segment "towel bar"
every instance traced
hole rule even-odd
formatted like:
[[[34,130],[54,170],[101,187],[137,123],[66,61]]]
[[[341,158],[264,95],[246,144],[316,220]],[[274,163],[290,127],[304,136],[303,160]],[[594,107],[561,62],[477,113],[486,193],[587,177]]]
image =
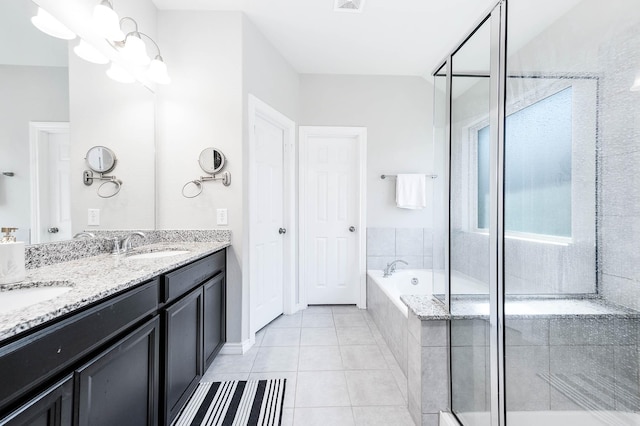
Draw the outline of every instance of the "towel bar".
[[[397,175],[386,174],[382,174],[381,177],[381,179],[392,178],[397,178]],[[436,175],[426,174],[426,177],[429,177],[433,179],[437,178],[438,175]]]

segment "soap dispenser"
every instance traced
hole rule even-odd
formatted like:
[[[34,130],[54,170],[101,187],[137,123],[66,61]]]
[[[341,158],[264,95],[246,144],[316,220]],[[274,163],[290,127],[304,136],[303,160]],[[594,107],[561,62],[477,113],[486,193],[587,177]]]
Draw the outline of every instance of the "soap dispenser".
[[[16,237],[12,234],[17,228],[2,227],[0,230],[4,234],[0,242],[0,284],[6,284],[18,282],[25,279],[25,265],[24,242],[16,242]]]

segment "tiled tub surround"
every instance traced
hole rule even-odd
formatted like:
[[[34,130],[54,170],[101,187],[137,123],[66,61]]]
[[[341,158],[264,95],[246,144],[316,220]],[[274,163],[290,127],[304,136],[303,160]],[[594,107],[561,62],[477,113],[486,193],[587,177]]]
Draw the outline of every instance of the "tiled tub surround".
[[[576,299],[517,300],[506,302],[506,368],[507,410],[515,416],[534,418],[542,412],[548,417],[550,411],[584,411],[586,405],[599,413],[594,416],[609,419],[605,424],[639,424],[633,413],[640,411],[640,401],[637,397],[640,384],[639,346],[640,340],[640,313],[594,298]],[[490,372],[486,369],[489,354],[488,303],[473,301],[456,305],[456,309],[450,317],[439,301],[423,296],[402,297],[409,307],[408,362],[408,396],[410,412],[415,420],[421,413],[424,425],[431,425],[436,411],[448,406],[448,385],[452,379],[455,410],[475,416],[481,416],[489,410]],[[452,328],[451,355],[458,365],[468,365],[472,376],[448,378],[448,328]],[[420,383],[413,378],[421,377]]]
[[[390,350],[398,363],[403,374],[407,377],[407,315],[399,309],[385,292],[380,287],[374,278],[368,274],[367,277],[367,309]]]
[[[71,286],[72,290],[58,297],[14,311],[0,314],[0,340],[10,337],[43,323],[95,302],[116,293],[229,246],[229,242],[183,242],[158,243],[134,249],[131,254],[142,253],[154,250],[186,250],[188,253],[159,258],[143,259],[131,259],[125,255],[113,256],[109,254],[102,254],[50,265],[28,269],[25,281],[15,284],[16,288],[28,286],[34,283],[53,285],[57,282],[64,282],[66,286]],[[11,285],[5,285],[3,289],[8,289]]]
[[[450,323],[446,310],[437,299],[423,300],[427,298],[422,295],[422,314],[420,319],[410,308],[408,320],[407,352],[408,356],[408,409],[416,425],[435,426],[439,424],[439,411],[450,411],[449,392],[449,365],[448,361],[449,345],[449,327]],[[423,315],[427,311],[431,315]]]
[[[404,269],[395,272],[391,277],[383,277],[383,270],[369,270],[367,274],[367,306],[371,315],[405,375],[407,375],[407,307],[400,299],[401,295],[410,293],[420,295],[431,294],[432,280],[432,274],[430,270],[420,270]],[[410,282],[414,278],[418,280],[418,284],[414,285]]]
[[[82,238],[65,241],[32,245],[26,246],[25,251],[26,268],[31,269],[54,264],[98,255],[111,252],[113,246],[112,239],[116,237],[122,237],[132,232],[141,231],[145,233],[145,238],[132,238],[131,242],[134,247],[163,242],[180,242],[184,241],[199,242],[231,242],[231,230],[223,230],[87,230],[97,236],[93,238]]]
[[[397,269],[431,269],[433,261],[432,258],[432,238],[433,231],[429,228],[367,228],[367,269],[375,269],[380,270],[384,269],[387,264],[397,259],[401,259],[409,263],[407,265],[397,264]]]

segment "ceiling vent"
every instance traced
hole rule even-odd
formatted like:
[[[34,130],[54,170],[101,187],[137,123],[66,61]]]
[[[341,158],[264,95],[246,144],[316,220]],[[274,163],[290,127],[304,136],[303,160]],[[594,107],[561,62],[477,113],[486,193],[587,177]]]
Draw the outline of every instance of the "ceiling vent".
[[[340,12],[361,13],[364,6],[365,0],[335,0],[335,6],[334,10]]]

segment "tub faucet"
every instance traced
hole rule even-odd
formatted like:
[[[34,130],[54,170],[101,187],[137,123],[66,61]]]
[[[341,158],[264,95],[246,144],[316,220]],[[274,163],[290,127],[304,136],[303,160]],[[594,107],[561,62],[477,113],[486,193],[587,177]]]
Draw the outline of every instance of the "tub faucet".
[[[405,265],[409,265],[406,261],[398,259],[390,263],[388,263],[386,268],[385,268],[383,277],[387,277],[391,276],[396,269],[396,265],[397,263],[401,263]]]

